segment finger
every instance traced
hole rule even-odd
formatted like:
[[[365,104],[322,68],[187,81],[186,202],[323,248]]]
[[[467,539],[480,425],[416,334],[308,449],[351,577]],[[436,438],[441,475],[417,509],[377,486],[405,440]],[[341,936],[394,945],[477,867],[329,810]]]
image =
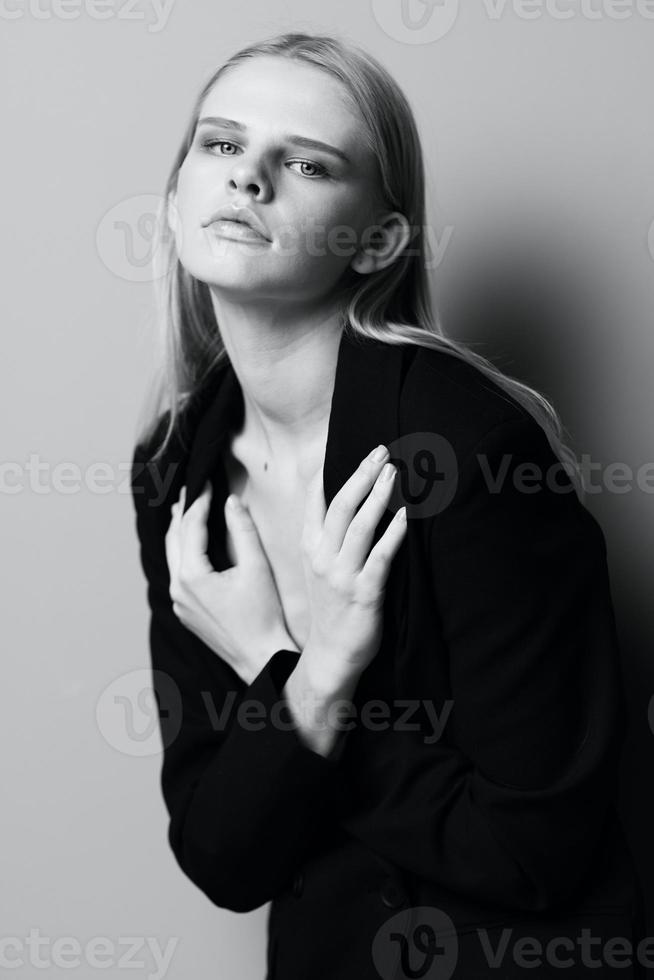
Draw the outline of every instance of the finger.
[[[322,533],[326,510],[326,504],[324,495],[323,474],[323,468],[319,467],[307,485],[305,496],[305,501],[303,523],[303,534],[308,541],[316,541]]]
[[[207,521],[212,489],[209,480],[203,491],[194,501],[183,516],[181,520],[183,531],[181,536],[180,549],[181,567],[185,575],[193,576],[214,571],[213,567],[207,555],[208,541]]]
[[[379,460],[372,459],[376,450],[363,460],[352,475],[333,499],[325,518],[321,546],[327,554],[333,555],[339,552],[353,517],[360,503],[370,491],[389,454],[387,447],[381,447],[386,451]]]
[[[165,537],[165,544],[166,560],[168,568],[170,582],[171,586],[176,582],[179,568],[179,553],[178,540],[171,525]]]
[[[178,512],[183,503],[185,495],[185,486],[182,486],[178,495],[177,500],[173,504],[171,508],[171,512],[174,516]]]
[[[370,553],[357,581],[357,587],[373,598],[385,588],[393,559],[404,539],[407,530],[406,507],[402,507],[396,512],[387,529]]]
[[[256,526],[247,508],[235,494],[230,494],[225,503],[225,515],[227,524],[232,536],[236,561],[237,565],[249,565],[259,563],[263,558],[267,561]]]
[[[178,526],[180,517],[182,516],[185,491],[185,487],[182,487],[177,499],[173,504],[171,508],[171,521],[169,526]]]
[[[339,562],[345,570],[360,572],[365,564],[376,530],[383,515],[388,508],[398,470],[388,461],[382,468],[371,490],[348,527],[339,555]]]
[[[179,569],[180,559],[180,527],[181,511],[179,497],[178,500],[171,508],[171,518],[168,529],[165,536],[165,549],[171,584],[176,581]]]

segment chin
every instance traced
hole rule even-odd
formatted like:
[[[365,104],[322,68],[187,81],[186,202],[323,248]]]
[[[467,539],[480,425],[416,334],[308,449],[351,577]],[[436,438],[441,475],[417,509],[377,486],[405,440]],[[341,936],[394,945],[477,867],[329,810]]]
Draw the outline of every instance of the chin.
[[[199,280],[210,284],[221,285],[227,288],[231,286],[245,288],[251,288],[254,280],[255,262],[260,260],[254,253],[250,256],[246,255],[234,257],[223,254],[194,256],[180,256],[180,262],[188,273]]]

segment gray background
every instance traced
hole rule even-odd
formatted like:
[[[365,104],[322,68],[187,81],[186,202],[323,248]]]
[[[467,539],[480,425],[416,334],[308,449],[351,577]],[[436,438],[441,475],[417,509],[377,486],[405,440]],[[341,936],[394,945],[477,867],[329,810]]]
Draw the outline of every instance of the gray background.
[[[215,67],[244,43],[284,30],[338,31],[365,46],[392,70],[413,104],[423,140],[429,179],[429,219],[446,249],[432,275],[446,327],[555,401],[577,449],[599,464],[588,506],[605,528],[632,722],[624,757],[620,806],[651,902],[653,798],[651,791],[652,606],[654,478],[639,486],[635,471],[652,460],[654,182],[651,92],[654,86],[654,4],[586,0],[586,4],[443,3],[422,30],[401,24],[399,2],[264,0],[220,5],[177,0],[163,14],[145,0],[96,8],[81,0],[58,6],[44,0],[6,0],[0,15],[3,143],[2,286],[4,356],[0,359],[3,429],[2,583],[5,667],[0,697],[3,790],[0,917],[2,937],[16,940],[6,956],[25,960],[13,977],[43,976],[26,942],[32,929],[52,941],[40,949],[50,975],[69,975],[71,957],[51,945],[70,937],[80,944],[81,976],[122,977],[130,958],[140,977],[157,975],[149,941],[178,941],[166,977],[253,980],[264,975],[266,907],[242,916],[215,908],[178,870],[166,841],[167,820],[158,786],[160,759],[150,704],[138,700],[148,665],[145,583],[140,569],[127,473],[150,360],[149,212],[160,193],[198,90]],[[89,963],[89,942],[103,936],[105,970]],[[616,462],[631,466],[634,474],[612,487],[609,467]],[[410,0],[415,18],[427,10],[419,0]]]

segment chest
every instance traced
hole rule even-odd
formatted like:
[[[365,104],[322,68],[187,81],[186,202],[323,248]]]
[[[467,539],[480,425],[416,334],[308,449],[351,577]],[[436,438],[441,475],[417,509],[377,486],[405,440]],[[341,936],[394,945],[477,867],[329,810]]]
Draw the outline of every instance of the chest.
[[[247,507],[258,531],[260,541],[270,565],[279,596],[288,632],[301,651],[306,644],[310,626],[310,615],[300,547],[300,542],[304,518],[305,492],[302,484],[284,487],[283,491],[277,490],[273,479],[260,481],[252,480],[245,469],[228,452],[225,461],[229,493],[236,493]],[[231,563],[236,564],[234,543],[228,527],[226,533],[226,548]]]

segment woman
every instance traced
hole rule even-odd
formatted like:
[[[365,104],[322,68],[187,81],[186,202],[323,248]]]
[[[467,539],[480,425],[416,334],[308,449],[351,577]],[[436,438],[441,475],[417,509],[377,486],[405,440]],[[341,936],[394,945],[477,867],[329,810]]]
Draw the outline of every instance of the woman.
[[[160,398],[133,454],[132,485],[151,614],[150,645],[164,751],[162,782],[172,850],[184,873],[218,906],[245,912],[270,901],[267,980],[523,975],[529,967],[551,977],[574,965],[575,974],[639,976],[640,891],[614,806],[625,714],[603,534],[583,503],[579,472],[554,409],[542,396],[443,335],[431,314],[424,259],[424,176],[420,144],[410,107],[395,83],[371,56],[332,37],[289,34],[256,44],[233,56],[202,89],[168,182],[166,218],[173,238],[159,250],[164,317]]]

